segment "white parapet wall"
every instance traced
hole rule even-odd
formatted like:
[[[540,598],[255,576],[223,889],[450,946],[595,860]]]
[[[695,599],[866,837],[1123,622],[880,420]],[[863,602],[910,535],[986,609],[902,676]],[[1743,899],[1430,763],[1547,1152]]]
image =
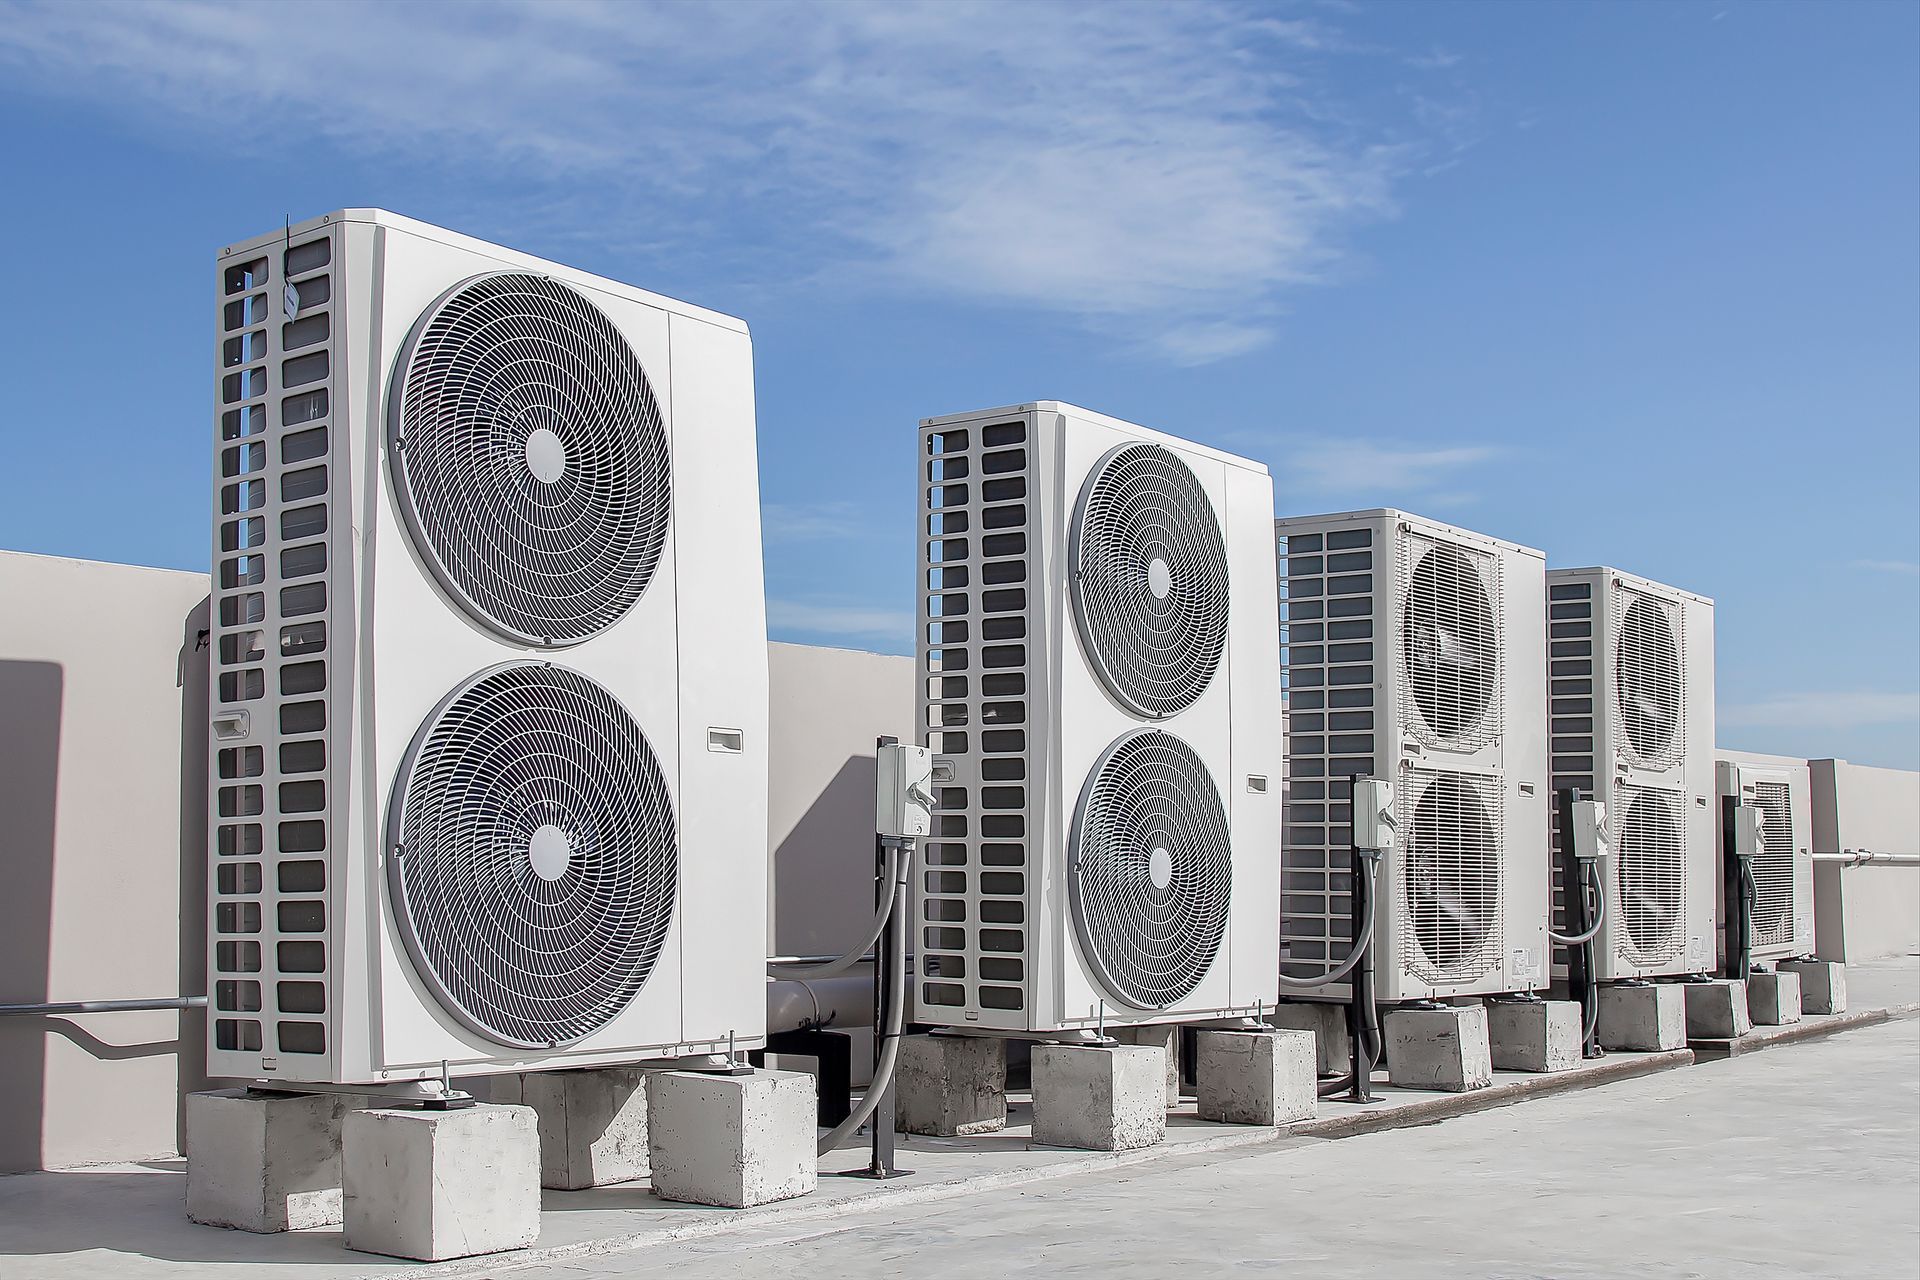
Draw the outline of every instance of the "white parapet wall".
[[[1817,953],[1822,960],[1855,962],[1920,952],[1920,773],[1859,765],[1836,759],[1809,760],[1812,788]],[[1840,857],[1865,851],[1885,860]]]

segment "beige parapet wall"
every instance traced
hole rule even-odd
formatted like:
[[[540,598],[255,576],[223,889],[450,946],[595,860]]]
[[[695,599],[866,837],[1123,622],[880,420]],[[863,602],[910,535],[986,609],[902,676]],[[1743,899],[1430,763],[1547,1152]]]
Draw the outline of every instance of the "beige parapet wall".
[[[1813,841],[1816,858],[1814,887],[1818,954],[1821,959],[1852,962],[1920,952],[1920,824],[1920,773],[1858,765],[1834,758],[1808,761],[1812,779]],[[1864,851],[1879,855],[1899,855],[1895,861],[1838,861],[1820,856]]]

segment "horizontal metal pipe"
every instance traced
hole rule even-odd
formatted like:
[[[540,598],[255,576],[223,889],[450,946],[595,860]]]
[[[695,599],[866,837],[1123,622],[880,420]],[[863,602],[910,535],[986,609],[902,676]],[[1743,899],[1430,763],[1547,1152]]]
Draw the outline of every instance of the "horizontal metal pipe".
[[[204,1007],[209,1003],[205,995],[141,999],[69,1001],[22,1004],[0,1004],[0,1016],[28,1016],[162,1010],[176,1010]]]
[[[1911,866],[1920,866],[1920,853],[1887,853],[1861,849],[1836,852],[1818,852],[1812,855],[1815,862],[1830,862],[1845,865],[1861,865],[1865,864]]]
[[[872,1027],[875,1010],[874,976],[869,965],[855,972],[822,979],[770,980],[767,984],[767,1031],[771,1034],[807,1026],[824,1026],[836,1029]]]

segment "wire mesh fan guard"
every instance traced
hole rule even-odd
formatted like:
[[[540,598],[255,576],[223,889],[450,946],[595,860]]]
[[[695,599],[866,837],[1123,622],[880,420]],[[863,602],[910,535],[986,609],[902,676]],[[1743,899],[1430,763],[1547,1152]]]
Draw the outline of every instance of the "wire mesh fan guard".
[[[1401,826],[1405,833],[1403,905],[1408,925],[1401,949],[1410,972],[1427,982],[1467,982],[1489,973],[1498,961],[1501,890],[1500,834],[1497,814],[1477,779],[1454,772],[1411,775],[1413,794]]]
[[[1619,617],[1615,654],[1615,688],[1620,725],[1630,754],[1636,763],[1655,766],[1674,763],[1681,747],[1682,684],[1679,646],[1665,606],[1651,597],[1627,591],[1628,602]]]
[[[611,693],[576,671],[543,663],[517,661],[482,672],[456,688],[422,724],[398,776],[389,815],[388,878],[397,924],[417,970],[451,1014],[470,1029],[505,1045],[539,1049],[566,1045],[596,1032],[627,1006],[655,968],[672,917],[677,883],[677,832],[669,788],[642,730]]]
[[[422,314],[397,365],[387,431],[398,500],[416,545],[445,589],[482,623],[516,641],[549,647],[578,643],[614,623],[640,598],[657,567],[667,535],[671,505],[668,443],[657,401],[639,360],[612,320],[582,294],[546,276],[497,272],[470,279],[451,289]]]
[[[1402,655],[1408,693],[1417,714],[1415,724],[1434,745],[1463,746],[1483,745],[1497,728],[1495,715],[1500,675],[1496,607],[1479,563],[1485,559],[1454,546],[1408,537],[1402,545],[1413,561],[1406,578]]]
[[[1753,924],[1754,942],[1759,945],[1780,945],[1795,942],[1794,898],[1793,885],[1795,854],[1791,799],[1789,785],[1779,782],[1757,782],[1754,788],[1756,801],[1763,813],[1761,840],[1752,865],[1756,891]]]
[[[1071,580],[1074,617],[1088,658],[1113,696],[1127,709],[1147,719],[1165,719],[1195,702],[1208,687],[1224,651],[1228,616],[1228,574],[1224,542],[1212,503],[1191,469],[1173,452],[1156,444],[1136,443],[1115,447],[1095,466],[1083,488],[1072,528]]]
[[[1642,966],[1661,964],[1678,958],[1682,952],[1685,897],[1685,799],[1682,793],[1660,789],[1621,787],[1618,799],[1620,814],[1614,836],[1616,911],[1623,937],[1622,951],[1632,963]]]
[[[1091,772],[1080,797],[1069,853],[1069,898],[1082,952],[1104,986],[1125,1003],[1144,1009],[1167,1008],[1191,993],[1210,970],[1224,937],[1231,897],[1231,850],[1226,811],[1205,763],[1186,743],[1158,729],[1139,729],[1115,741]]]

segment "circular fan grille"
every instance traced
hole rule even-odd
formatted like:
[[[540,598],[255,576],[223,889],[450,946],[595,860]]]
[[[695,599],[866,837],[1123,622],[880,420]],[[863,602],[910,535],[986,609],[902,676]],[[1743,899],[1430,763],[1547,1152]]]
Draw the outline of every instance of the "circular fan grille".
[[[398,924],[417,968],[451,1013],[471,1029],[504,1044],[534,1049],[563,1045],[589,1035],[623,1010],[646,981],[660,953],[672,914],[677,880],[676,826],[668,787],[641,728],[609,692],[575,671],[539,663],[512,663],[480,674],[450,694],[420,728],[400,775],[389,819],[389,881]]]
[[[1493,818],[1472,779],[1452,774],[1434,774],[1418,794],[1405,844],[1405,904],[1412,926],[1410,933],[1419,953],[1412,966],[1417,975],[1430,981],[1468,980],[1490,970],[1500,897],[1499,841]]]
[[[1682,951],[1685,864],[1682,796],[1649,789],[1626,795],[1615,841],[1617,907],[1625,937],[1625,952],[1632,963],[1643,965],[1662,963],[1677,957]]]
[[[474,278],[450,290],[423,314],[398,365],[388,433],[400,504],[420,551],[448,591],[485,624],[513,639],[549,647],[580,642],[618,620],[644,592],[660,558],[669,525],[670,483],[667,440],[653,392],[635,353],[609,318],[580,293],[543,276],[503,272]]]
[[[1403,639],[1403,657],[1410,694],[1425,728],[1440,741],[1451,744],[1470,737],[1483,727],[1494,704],[1498,677],[1497,635],[1493,603],[1475,560],[1454,546],[1432,545],[1421,554],[1408,578]]]
[[[1133,444],[1117,447],[1098,463],[1083,490],[1074,527],[1072,591],[1075,617],[1087,655],[1114,697],[1139,716],[1160,720],[1190,705],[1204,693],[1219,663],[1225,643],[1228,613],[1228,578],[1224,541],[1211,503],[1193,472],[1172,451],[1154,444]]]
[[[1210,969],[1223,938],[1230,903],[1231,857],[1226,813],[1213,781],[1198,755],[1183,742],[1160,730],[1141,729],[1118,740],[1096,766],[1081,795],[1070,854],[1069,897],[1083,952],[1105,986],[1118,998],[1139,1008],[1164,1009],[1191,993]]]
[[[1665,612],[1656,601],[1638,595],[1622,614],[1616,645],[1615,677],[1621,723],[1628,745],[1639,761],[1653,763],[1669,760],[1678,740],[1681,708],[1681,685],[1678,644]]]

